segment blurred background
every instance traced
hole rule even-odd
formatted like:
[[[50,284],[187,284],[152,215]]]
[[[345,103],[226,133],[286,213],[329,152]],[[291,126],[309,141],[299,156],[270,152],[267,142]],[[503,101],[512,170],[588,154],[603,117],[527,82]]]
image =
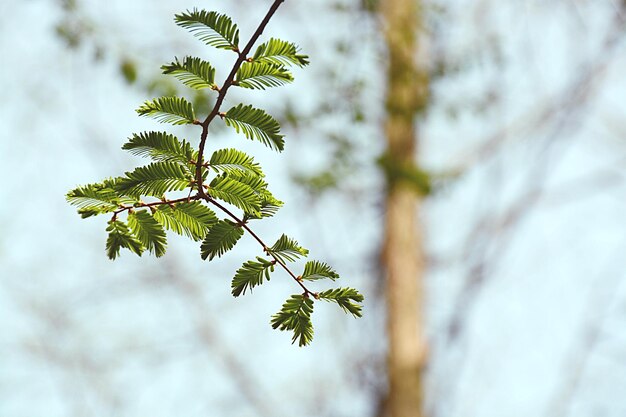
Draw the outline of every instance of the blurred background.
[[[246,41],[269,8],[271,0],[187,1],[1,0],[0,5],[0,172],[2,179],[0,213],[0,416],[337,416],[411,417],[626,416],[626,81],[626,2],[619,0],[314,0],[284,3],[261,38],[280,37],[300,45],[313,64],[295,72],[296,83],[267,91],[230,91],[226,104],[253,103],[282,121],[287,151],[278,155],[226,131],[215,129],[210,146],[242,146],[264,166],[273,193],[287,204],[276,217],[258,224],[258,233],[271,241],[286,232],[340,272],[343,286],[356,287],[366,295],[363,319],[355,320],[329,305],[316,306],[314,343],[305,349],[290,345],[290,335],[271,330],[269,318],[295,289],[287,277],[278,276],[251,296],[232,299],[229,282],[237,268],[259,250],[248,238],[221,260],[202,262],[197,245],[171,234],[168,253],[160,259],[125,254],[113,263],[104,253],[106,218],[81,220],[63,198],[68,189],[128,171],[144,162],[119,150],[131,133],[163,128],[133,112],[145,99],[175,93],[187,95],[201,110],[209,108],[211,96],[191,95],[159,72],[160,65],[191,53],[212,61],[223,79],[234,57],[205,46],[173,23],[173,14],[196,7],[227,13],[237,22]],[[164,127],[195,144],[195,129]]]

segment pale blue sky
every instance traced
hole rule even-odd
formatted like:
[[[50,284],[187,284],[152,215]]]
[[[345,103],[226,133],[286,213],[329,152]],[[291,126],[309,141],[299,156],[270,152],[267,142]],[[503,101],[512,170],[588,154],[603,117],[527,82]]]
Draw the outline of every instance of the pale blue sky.
[[[332,261],[349,284],[369,295],[364,319],[357,321],[321,304],[315,314],[316,338],[312,346],[301,350],[289,345],[289,335],[272,331],[267,321],[294,288],[279,276],[247,298],[234,300],[229,294],[230,275],[257,248],[248,240],[231,257],[209,264],[200,260],[196,246],[172,234],[165,258],[124,256],[114,263],[104,258],[104,219],[81,220],[63,200],[67,189],[127,170],[143,161],[124,154],[119,148],[130,133],[165,127],[136,117],[134,110],[147,96],[122,82],[113,58],[94,63],[89,47],[70,53],[52,34],[59,13],[45,0],[0,4],[1,102],[0,172],[5,180],[0,216],[0,416],[153,416],[258,415],[248,401],[265,404],[273,416],[366,416],[374,405],[371,393],[380,381],[374,359],[383,345],[381,307],[374,302],[376,272],[371,261],[380,243],[379,177],[374,166],[363,170],[351,181],[361,196],[329,195],[314,203],[288,180],[290,171],[324,165],[324,142],[312,131],[289,132],[286,152],[280,156],[233,136],[220,137],[220,146],[236,139],[264,165],[276,194],[287,203],[280,216],[258,227],[263,236],[293,235],[317,257]],[[442,51],[463,69],[436,84],[437,104],[421,127],[423,165],[437,172],[466,169],[456,181],[444,181],[424,209],[430,263],[428,311],[432,358],[429,373],[431,407],[442,417],[483,417],[624,415],[626,382],[626,318],[624,186],[626,88],[624,42],[620,40],[609,55],[601,52],[616,1],[473,2],[443,1],[448,10],[431,29],[439,38],[424,49],[433,57]],[[371,82],[364,99],[371,120],[380,119],[383,75],[375,44],[354,35],[366,33],[355,16],[326,12],[326,1],[318,0],[303,8],[289,1],[266,33],[299,42],[312,57],[311,69],[296,72],[296,84],[270,93],[245,92],[232,98],[276,110],[276,102],[289,99],[306,110],[326,94],[325,65],[337,60],[329,40],[346,39],[364,44],[349,62],[335,62],[343,80],[361,76]],[[132,53],[148,72],[177,56],[205,50],[171,21],[173,13],[196,6],[229,11],[247,34],[264,12],[255,2],[140,1],[85,2],[84,12],[102,25],[97,33],[111,57]],[[318,129],[346,131],[359,146],[361,161],[371,160],[382,151],[377,124],[358,128],[339,116],[318,122]],[[462,336],[452,344],[445,336],[461,290],[473,268],[483,265],[485,281],[464,311]],[[588,105],[572,106],[580,97],[576,81],[588,69],[593,76],[585,95]],[[523,216],[510,225],[501,219],[522,200]],[[503,64],[494,66],[489,44],[496,37]],[[493,89],[493,102],[481,113],[478,104]],[[493,137],[499,145],[479,151]],[[189,134],[184,128],[169,128],[182,136]],[[253,381],[251,389],[233,376]]]

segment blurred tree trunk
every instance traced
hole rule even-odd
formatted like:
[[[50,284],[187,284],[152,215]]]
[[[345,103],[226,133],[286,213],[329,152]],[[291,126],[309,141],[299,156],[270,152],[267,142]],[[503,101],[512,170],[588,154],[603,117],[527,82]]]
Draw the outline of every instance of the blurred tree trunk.
[[[386,164],[388,186],[385,204],[385,236],[382,254],[382,261],[386,269],[387,325],[389,346],[387,359],[389,383],[389,390],[386,402],[386,414],[392,417],[415,417],[424,415],[423,392],[423,372],[426,350],[423,314],[424,307],[423,284],[425,268],[422,230],[418,214],[421,200],[415,184],[411,184],[403,173],[415,169],[415,157],[417,149],[416,118],[420,109],[424,107],[427,99],[428,79],[419,68],[416,59],[418,51],[418,30],[421,25],[421,5],[419,0],[381,0],[379,4],[383,21],[388,57],[385,134],[387,143]]]

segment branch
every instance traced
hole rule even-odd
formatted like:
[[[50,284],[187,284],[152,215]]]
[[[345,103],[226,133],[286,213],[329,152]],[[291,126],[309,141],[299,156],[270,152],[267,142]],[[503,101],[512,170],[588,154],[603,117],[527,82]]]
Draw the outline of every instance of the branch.
[[[263,248],[266,253],[273,258],[274,262],[280,265],[299,285],[304,291],[304,296],[311,296],[316,299],[318,298],[317,294],[311,291],[302,283],[302,279],[295,275],[285,263],[280,259],[268,250],[270,247],[248,226],[246,222],[238,217],[220,203],[208,196],[204,196],[203,199],[221,210],[233,219],[236,223],[250,234]]]
[[[219,113],[220,109],[228,90],[233,84],[237,72],[242,64],[247,60],[247,56],[278,8],[285,0],[275,0],[264,18],[242,51],[237,51],[238,57],[232,68],[230,73],[222,86],[219,90],[218,96],[215,104],[212,110],[204,121],[200,124],[203,129],[199,146],[198,159],[196,166],[196,179],[198,186],[198,194],[204,198],[208,198],[203,189],[202,172],[203,159],[204,151],[208,134],[208,128],[210,124]]]

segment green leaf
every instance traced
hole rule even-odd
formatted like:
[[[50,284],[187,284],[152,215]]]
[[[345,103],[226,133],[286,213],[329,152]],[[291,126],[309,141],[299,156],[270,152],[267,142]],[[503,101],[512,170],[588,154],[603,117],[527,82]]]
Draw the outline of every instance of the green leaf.
[[[235,223],[229,220],[221,220],[212,226],[209,232],[206,236],[201,246],[201,253],[202,259],[208,259],[210,261],[217,256],[220,257],[225,253],[233,248],[237,242],[244,234],[243,228],[239,226]]]
[[[156,162],[146,166],[140,167],[131,172],[126,172],[126,178],[122,178],[116,186],[116,190],[129,195],[138,197],[143,195],[147,196],[162,197],[166,191],[179,191],[189,187],[193,179],[189,172],[178,164],[171,162]]]
[[[233,296],[237,297],[245,293],[248,288],[251,290],[256,286],[263,284],[264,279],[268,281],[270,280],[270,273],[274,271],[274,262],[258,257],[257,256],[257,261],[251,261],[245,262],[237,272],[231,283],[231,291]]]
[[[305,265],[304,271],[301,277],[304,280],[311,281],[323,279],[330,279],[334,281],[339,279],[339,275],[327,264],[322,262],[316,261],[308,261]]]
[[[263,176],[258,175],[250,171],[233,171],[222,175],[228,178],[248,186],[259,196],[263,193],[267,191],[267,187],[268,185],[265,181]]]
[[[154,118],[161,123],[170,123],[174,125],[194,124],[196,120],[192,104],[182,97],[160,97],[144,103],[141,107],[137,109],[137,113],[142,116],[149,116]]]
[[[338,288],[325,291],[318,294],[318,298],[331,302],[336,302],[346,313],[350,313],[357,318],[362,317],[362,306],[356,303],[362,303],[364,297],[356,289],[350,288]]]
[[[198,10],[194,8],[191,12],[188,9],[187,12],[175,16],[175,21],[178,25],[187,29],[193,34],[208,45],[213,46],[217,48],[238,51],[239,31],[236,24],[234,24],[230,18],[225,15],[212,11]]]
[[[311,315],[313,311],[314,305],[313,301],[309,297],[302,295],[292,295],[283,305],[280,311],[276,314],[272,316],[271,323],[273,329],[293,331],[292,344],[297,340],[300,347],[307,345],[312,341],[314,332],[311,320]]]
[[[293,43],[292,43],[278,39],[272,38],[268,41],[258,46],[253,57],[253,62],[258,62],[269,63],[277,65],[296,65],[300,67],[308,65],[309,63],[307,55],[299,54],[299,48]]]
[[[137,202],[137,199],[127,196],[119,194],[115,189],[116,185],[120,179],[118,178],[105,179],[102,183],[97,183],[80,186],[70,191],[66,195],[67,201],[72,205],[78,207],[78,212],[82,218],[85,218],[101,214],[113,212],[127,204],[131,205]]]
[[[258,163],[256,163],[252,157],[239,150],[230,148],[232,149],[221,149],[214,152],[209,161],[209,166],[216,172],[222,171],[230,174],[235,171],[249,171],[259,176],[264,176]]]
[[[248,185],[224,175],[221,175],[214,178],[206,192],[212,197],[222,200],[239,208],[248,213],[258,214],[260,211],[260,206],[261,202],[258,194]]]
[[[284,136],[280,134],[280,125],[272,116],[268,115],[265,111],[241,104],[230,109],[222,117],[226,125],[234,128],[239,134],[240,130],[248,139],[260,141],[270,148],[280,151],[284,149]]]
[[[136,238],[132,236],[126,224],[118,220],[114,220],[109,222],[106,230],[109,234],[106,243],[107,256],[113,260],[119,256],[121,248],[125,248],[140,256],[144,250],[144,248],[141,243]]]
[[[188,86],[194,89],[199,90],[207,88],[215,89],[217,87],[214,81],[215,77],[215,68],[212,67],[211,64],[197,57],[186,57],[183,62],[179,62],[177,58],[172,63],[162,66],[163,74],[167,74],[172,75]]]
[[[176,162],[182,165],[191,173],[193,173],[193,164],[197,159],[197,153],[186,140],[181,141],[173,135],[163,132],[150,131],[145,133],[135,134],[122,147],[123,150],[128,150],[131,154],[144,157],[149,157],[156,161],[162,161]]]
[[[119,208],[120,202],[118,193],[113,189],[102,183],[97,184],[89,184],[84,186],[80,186],[70,191],[66,195],[66,200],[72,205],[78,207],[78,212],[84,218],[94,215],[112,212]]]
[[[283,234],[278,240],[272,247],[268,249],[268,252],[279,258],[283,263],[288,261],[292,262],[301,257],[302,256],[306,257],[308,254],[308,250],[299,246],[298,242],[291,238],[290,238]]]
[[[171,230],[178,234],[183,235],[183,234],[196,241],[202,240],[207,234],[212,226],[217,222],[217,218],[214,212],[209,208],[197,201],[187,203],[183,201],[172,206],[168,205],[160,205],[153,215],[156,220],[169,230]]]
[[[284,203],[276,198],[270,193],[267,191],[261,194],[261,208],[260,213],[262,218],[271,217],[276,214],[277,211],[282,207]]]
[[[245,88],[266,90],[265,88],[282,86],[295,80],[290,72],[282,66],[260,62],[244,62],[237,72],[234,85]]]
[[[161,257],[166,252],[166,235],[162,226],[145,210],[139,211],[130,211],[128,215],[128,225],[134,236],[141,242],[143,246],[156,255],[156,257]]]

